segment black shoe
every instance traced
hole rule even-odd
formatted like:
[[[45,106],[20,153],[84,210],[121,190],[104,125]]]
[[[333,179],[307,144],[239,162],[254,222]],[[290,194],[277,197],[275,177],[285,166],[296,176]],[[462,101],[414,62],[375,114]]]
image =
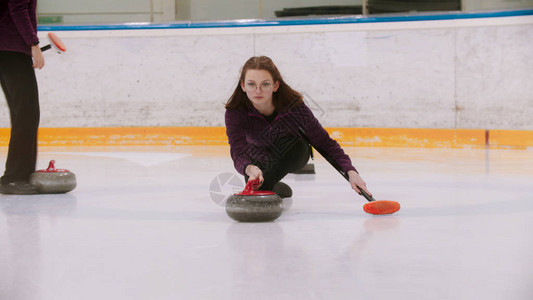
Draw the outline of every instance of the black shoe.
[[[315,167],[313,163],[309,163],[304,166],[304,167],[297,171],[293,172],[293,174],[316,174],[315,169]]]
[[[28,195],[37,194],[39,193],[37,188],[26,181],[17,181],[15,182],[3,184],[0,185],[0,193],[3,194],[24,195]]]
[[[282,182],[279,182],[274,185],[273,190],[276,194],[282,198],[287,198],[292,197],[292,189],[286,184]]]

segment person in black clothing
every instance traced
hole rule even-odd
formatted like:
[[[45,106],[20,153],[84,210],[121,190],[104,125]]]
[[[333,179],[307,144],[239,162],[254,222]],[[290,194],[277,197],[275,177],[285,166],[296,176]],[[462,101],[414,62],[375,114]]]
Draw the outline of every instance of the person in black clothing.
[[[37,34],[36,0],[9,0],[0,2],[0,82],[10,110],[11,128],[11,134],[5,171],[0,180],[0,194],[34,194],[38,193],[37,189],[29,184],[29,177],[35,170],[37,154],[37,133],[40,115],[38,91],[34,68],[41,69],[44,65],[44,57],[39,47],[39,41]]]

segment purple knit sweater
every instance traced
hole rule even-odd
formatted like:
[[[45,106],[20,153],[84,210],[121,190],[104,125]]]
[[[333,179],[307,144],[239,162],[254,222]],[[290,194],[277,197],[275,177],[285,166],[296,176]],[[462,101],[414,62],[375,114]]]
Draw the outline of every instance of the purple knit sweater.
[[[10,51],[21,52],[31,56],[31,45],[35,44],[39,42],[37,35],[37,21],[36,12],[37,0],[0,0],[0,51]]]
[[[280,145],[274,146],[274,141],[289,137],[301,137],[298,129],[300,125],[313,145],[327,152],[341,167],[344,172],[351,170],[356,170],[352,165],[351,161],[337,142],[333,140],[315,117],[309,108],[303,103],[285,112],[280,112],[271,124],[253,107],[246,109],[227,109],[225,114],[226,132],[229,140],[231,156],[234,162],[234,166],[239,173],[244,175],[244,170],[247,165],[252,163],[253,159],[265,163],[268,159],[269,155],[273,155],[276,151],[281,152]]]

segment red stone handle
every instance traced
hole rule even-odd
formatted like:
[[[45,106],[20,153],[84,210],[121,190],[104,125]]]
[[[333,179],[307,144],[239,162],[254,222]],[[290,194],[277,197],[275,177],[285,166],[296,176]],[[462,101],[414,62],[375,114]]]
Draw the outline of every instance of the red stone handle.
[[[246,185],[242,192],[236,195],[254,195],[258,196],[267,195],[274,195],[275,193],[271,191],[261,191],[257,189],[261,186],[259,179],[255,179],[253,180],[249,180]]]
[[[35,172],[48,173],[63,173],[70,172],[69,170],[61,169],[56,169],[55,166],[55,160],[51,160],[47,169],[42,170],[38,170]]]
[[[54,172],[56,170],[55,167],[55,160],[51,160],[49,163],[49,165],[47,169],[45,170],[48,172]]]

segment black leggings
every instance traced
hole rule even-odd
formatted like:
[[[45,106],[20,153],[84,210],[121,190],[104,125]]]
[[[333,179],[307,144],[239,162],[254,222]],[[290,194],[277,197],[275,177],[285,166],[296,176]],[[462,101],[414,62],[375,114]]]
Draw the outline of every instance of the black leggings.
[[[260,188],[262,190],[267,190],[271,191],[276,183],[277,183],[289,173],[298,171],[305,166],[309,159],[311,153],[309,144],[302,140],[295,138],[288,141],[286,140],[282,143],[288,149],[277,153],[275,152],[270,155],[270,159],[268,163],[255,162],[251,163],[257,166],[262,170],[264,181]],[[249,176],[245,175],[246,183],[248,180]],[[281,150],[281,147],[276,148]],[[280,144],[275,145],[279,146]]]
[[[0,82],[2,87],[10,110],[11,128],[11,134],[8,153],[4,175],[1,179],[2,184],[23,180],[29,180],[29,176],[35,171],[35,167],[37,154],[37,134],[40,115],[37,83],[31,57],[23,53],[7,51],[0,51]]]

